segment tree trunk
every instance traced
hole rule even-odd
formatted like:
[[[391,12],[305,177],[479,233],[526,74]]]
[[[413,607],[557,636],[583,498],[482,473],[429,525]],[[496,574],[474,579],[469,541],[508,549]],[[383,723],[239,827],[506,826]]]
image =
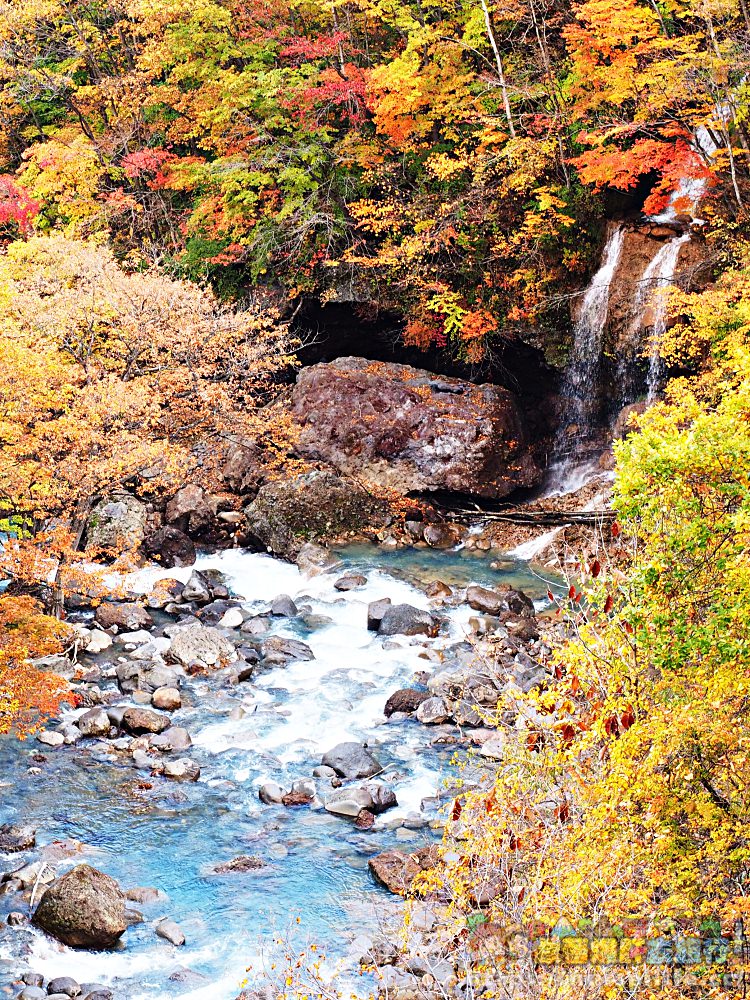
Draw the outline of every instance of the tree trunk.
[[[515,138],[516,134],[511,111],[506,80],[502,61],[492,25],[490,12],[487,4],[487,0],[480,0],[484,16],[487,33],[495,58],[497,70],[503,101],[506,118],[511,137]]]

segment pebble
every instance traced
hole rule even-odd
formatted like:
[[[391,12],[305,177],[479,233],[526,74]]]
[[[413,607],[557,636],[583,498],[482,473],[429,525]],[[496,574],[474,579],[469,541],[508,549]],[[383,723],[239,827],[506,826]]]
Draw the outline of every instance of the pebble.
[[[59,977],[49,981],[47,988],[49,994],[58,994],[70,997],[76,997],[82,992],[80,986],[75,980],[70,977]]]

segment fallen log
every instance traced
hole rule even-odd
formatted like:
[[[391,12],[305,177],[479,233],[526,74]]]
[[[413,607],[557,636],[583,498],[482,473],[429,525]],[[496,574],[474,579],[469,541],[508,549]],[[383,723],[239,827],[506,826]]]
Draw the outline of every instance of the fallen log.
[[[469,518],[473,520],[483,520],[507,522],[517,524],[541,527],[559,527],[576,524],[594,526],[600,526],[612,523],[616,517],[615,512],[610,510],[596,511],[533,511],[517,510],[499,511],[485,510],[478,506],[474,509],[451,505],[439,504],[443,509],[454,517]]]

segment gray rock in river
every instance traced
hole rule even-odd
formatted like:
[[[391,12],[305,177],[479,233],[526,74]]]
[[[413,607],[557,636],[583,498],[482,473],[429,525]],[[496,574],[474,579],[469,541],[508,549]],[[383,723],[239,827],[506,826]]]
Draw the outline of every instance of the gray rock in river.
[[[150,746],[162,752],[177,751],[181,751],[188,748],[193,744],[189,733],[185,728],[176,726],[170,726],[169,728],[160,733],[153,735],[148,742]]]
[[[387,609],[392,606],[391,598],[383,598],[372,602],[368,605],[367,614],[367,629],[370,631],[378,631],[384,615]]]
[[[111,723],[108,715],[105,709],[101,707],[96,707],[89,710],[79,717],[77,721],[77,728],[84,737],[100,737],[108,735],[111,727]]]
[[[33,827],[25,825],[7,824],[0,825],[0,852],[11,853],[23,851],[33,848],[36,843],[36,832]]]
[[[307,661],[316,659],[313,652],[309,646],[299,640],[289,639],[278,636],[272,636],[264,641],[261,648],[264,666],[282,665],[293,660],[300,661]]]
[[[73,998],[79,996],[82,992],[81,987],[78,982],[68,975],[50,980],[47,986],[47,990],[49,994],[58,994]]]
[[[421,634],[429,636],[436,635],[440,624],[429,612],[421,610],[407,604],[386,606],[377,630],[379,634],[388,636],[400,634],[407,635],[414,635]]]
[[[362,809],[373,810],[373,798],[365,788],[352,787],[335,790],[325,798],[325,810],[331,813],[356,819]]]
[[[235,647],[218,629],[197,623],[184,626],[171,626],[168,631],[172,640],[171,646],[166,655],[168,659],[187,667],[192,663],[198,661],[210,667],[218,667],[234,661],[237,657]]]
[[[284,793],[283,789],[277,784],[273,782],[265,782],[259,787],[258,796],[261,802],[268,804],[281,804],[283,799]]]
[[[125,898],[116,881],[102,872],[87,865],[79,865],[54,882],[44,893],[33,916],[33,923],[49,934],[71,947],[93,949],[112,948],[127,929]]]
[[[210,587],[207,581],[201,573],[196,570],[194,570],[184,588],[181,596],[182,600],[199,604],[208,604],[211,600],[212,595]]]
[[[339,776],[349,779],[367,778],[382,772],[382,765],[364,745],[354,742],[342,742],[326,753],[323,757],[321,763],[334,769]]]
[[[283,594],[276,597],[271,603],[269,610],[270,615],[276,617],[293,617],[297,616],[299,612],[297,606],[293,600],[289,595]]]
[[[185,936],[176,923],[172,920],[168,918],[164,918],[155,925],[155,931],[157,935],[177,947],[183,946],[186,940]]]
[[[388,699],[384,708],[384,714],[388,719],[394,714],[398,712],[403,713],[411,713],[415,712],[423,701],[430,697],[429,692],[408,688],[395,691]]]
[[[161,733],[170,726],[170,721],[166,716],[146,708],[130,707],[125,710],[122,717],[122,726],[129,732],[135,735],[146,733]]]
[[[294,560],[301,552],[305,541],[311,538],[336,536],[347,531],[355,531],[367,527],[384,525],[390,516],[388,505],[363,490],[358,484],[324,471],[314,471],[286,480],[270,482],[262,486],[253,502],[245,511],[249,532],[273,553]]]
[[[416,714],[417,719],[424,724],[429,725],[439,724],[445,722],[451,718],[451,713],[445,701],[439,697],[431,697],[424,700],[417,709]]]

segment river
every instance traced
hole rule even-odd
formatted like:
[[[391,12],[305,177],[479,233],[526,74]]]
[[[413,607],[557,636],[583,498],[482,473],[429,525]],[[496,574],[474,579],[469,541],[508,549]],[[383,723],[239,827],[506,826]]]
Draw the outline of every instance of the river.
[[[129,929],[114,952],[75,952],[28,928],[0,930],[0,988],[26,969],[103,983],[128,1000],[181,997],[192,1000],[233,1000],[248,967],[292,928],[289,948],[302,948],[312,940],[325,947],[328,965],[350,962],[384,914],[397,906],[393,896],[376,886],[367,869],[367,858],[390,846],[418,847],[439,836],[438,810],[455,747],[430,746],[433,732],[415,721],[385,723],[383,703],[396,688],[414,685],[414,674],[434,665],[425,657],[466,637],[471,611],[466,605],[448,610],[448,628],[436,639],[398,637],[388,642],[366,629],[367,602],[383,597],[428,609],[430,601],[415,583],[438,578],[455,585],[509,583],[526,591],[543,607],[548,585],[518,559],[494,563],[464,551],[384,550],[356,546],[340,553],[346,568],[362,570],[369,580],[363,588],[341,594],[332,587],[338,573],[304,578],[294,566],[267,556],[235,550],[200,558],[197,568],[215,567],[226,573],[251,610],[259,613],[279,594],[291,594],[304,615],[274,621],[273,632],[305,641],[316,658],[273,669],[237,686],[228,686],[224,676],[188,678],[174,724],[187,727],[195,743],[189,754],[202,768],[197,784],[176,784],[133,769],[131,756],[94,740],[56,750],[5,739],[0,742],[0,821],[36,825],[38,846],[61,840],[79,840],[81,847],[58,870],[86,861],[116,878],[123,887],[156,886],[167,895],[161,902],[141,907],[146,921]],[[324,752],[343,740],[367,741],[385,767],[384,779],[396,790],[399,806],[379,816],[372,830],[360,831],[346,820],[320,810],[263,805],[258,798],[258,785],[272,779],[287,789],[294,779],[308,778]],[[257,855],[268,864],[258,872],[217,876],[211,867],[241,854]],[[177,921],[188,940],[179,950],[154,935],[153,922],[164,915]],[[186,579],[192,570],[146,570],[130,581],[145,592],[159,575]],[[0,872],[40,856],[38,849],[26,855],[0,855]],[[0,896],[0,920],[19,903]],[[32,760],[43,749],[46,760]]]

